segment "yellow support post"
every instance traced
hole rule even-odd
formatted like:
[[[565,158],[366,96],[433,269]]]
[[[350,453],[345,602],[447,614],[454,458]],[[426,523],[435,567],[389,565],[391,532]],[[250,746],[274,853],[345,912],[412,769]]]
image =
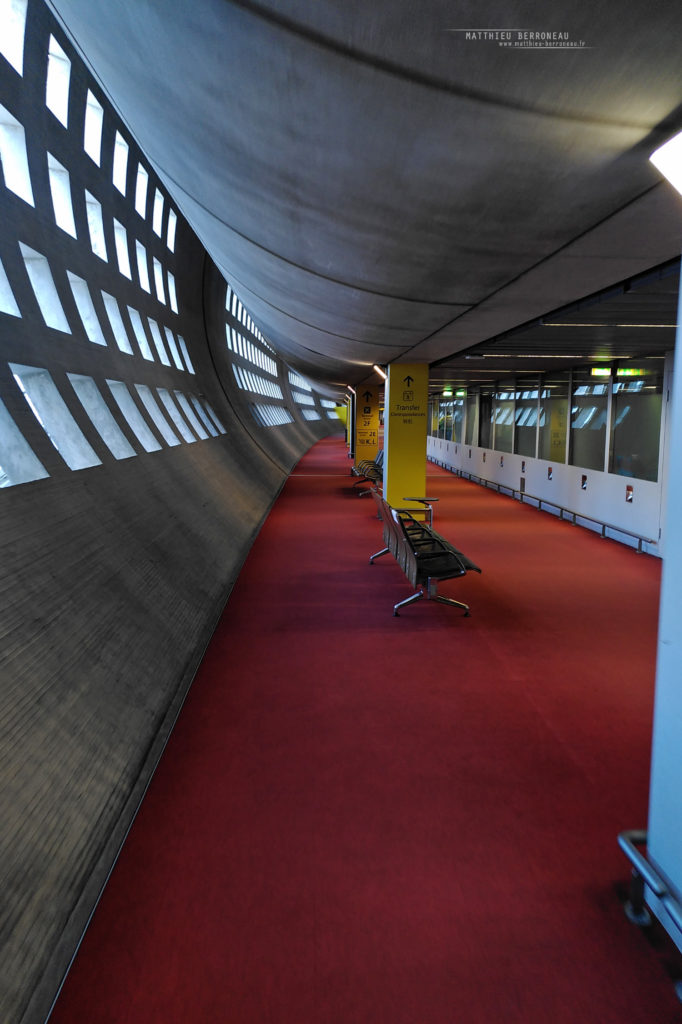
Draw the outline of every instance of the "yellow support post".
[[[388,503],[395,507],[420,508],[416,504],[406,501],[406,497],[417,497],[426,495],[426,452],[429,364],[396,363],[389,366],[386,384],[384,422],[385,446],[384,469],[384,495]]]
[[[357,389],[356,400],[355,465],[364,460],[375,460],[378,452],[379,436],[379,426],[380,388],[375,385],[361,384]]]

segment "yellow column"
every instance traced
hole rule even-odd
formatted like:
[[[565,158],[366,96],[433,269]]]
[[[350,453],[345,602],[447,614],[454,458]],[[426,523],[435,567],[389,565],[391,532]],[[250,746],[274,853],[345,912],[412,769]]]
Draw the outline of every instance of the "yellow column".
[[[389,365],[386,384],[384,426],[385,437],[384,494],[388,503],[395,507],[419,507],[405,500],[406,496],[424,496],[426,492],[426,450],[429,370],[427,364],[396,363]]]
[[[356,406],[355,465],[364,460],[374,460],[377,456],[379,440],[379,409],[380,389],[375,385],[363,385],[358,386],[355,400]]]

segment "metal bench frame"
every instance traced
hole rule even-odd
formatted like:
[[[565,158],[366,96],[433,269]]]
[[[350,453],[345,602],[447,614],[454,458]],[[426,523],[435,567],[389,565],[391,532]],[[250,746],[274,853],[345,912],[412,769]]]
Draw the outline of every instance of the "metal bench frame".
[[[370,557],[370,565],[377,558],[387,553],[392,554],[411,584],[419,589],[407,598],[394,605],[394,617],[399,615],[398,609],[419,600],[426,594],[427,599],[464,609],[465,616],[471,615],[468,604],[438,594],[437,585],[440,580],[457,578],[471,571],[482,572],[478,566],[425,523],[417,520],[413,515],[414,509],[393,509],[377,491],[372,490],[383,525],[384,548]],[[419,500],[426,503],[428,499],[410,499]]]

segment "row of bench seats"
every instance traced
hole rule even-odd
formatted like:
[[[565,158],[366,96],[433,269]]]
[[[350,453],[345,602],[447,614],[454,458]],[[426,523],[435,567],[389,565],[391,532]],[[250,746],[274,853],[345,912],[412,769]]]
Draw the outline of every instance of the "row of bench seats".
[[[398,609],[423,597],[425,585],[427,599],[462,608],[467,616],[471,613],[468,605],[437,593],[437,582],[462,576],[471,570],[481,574],[481,569],[466,556],[433,530],[429,523],[421,522],[414,517],[414,510],[392,508],[375,487],[372,491],[383,526],[384,548],[370,557],[370,565],[377,558],[388,553],[392,554],[409,581],[417,589],[415,593],[394,605],[394,616],[398,615]],[[424,502],[428,499],[405,499]]]
[[[369,483],[373,485],[378,485],[382,483],[383,479],[383,472],[384,450],[380,449],[378,452],[375,460],[362,460],[355,465],[351,467],[351,474],[358,477],[353,486],[363,483]],[[369,493],[369,489],[365,491],[358,492],[360,495]]]

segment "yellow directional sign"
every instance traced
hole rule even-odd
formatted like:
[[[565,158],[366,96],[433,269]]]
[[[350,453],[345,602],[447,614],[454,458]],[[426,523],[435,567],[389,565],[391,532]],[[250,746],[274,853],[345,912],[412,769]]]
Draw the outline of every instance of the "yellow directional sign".
[[[355,449],[355,464],[363,460],[374,460],[377,456],[379,441],[379,403],[380,395],[379,390],[376,386],[362,385],[357,389],[356,398],[356,426]]]
[[[406,497],[424,496],[426,492],[426,450],[428,395],[428,364],[390,364],[386,387],[384,425],[385,437],[384,494],[388,503],[395,507],[418,507],[413,503],[404,501]]]

